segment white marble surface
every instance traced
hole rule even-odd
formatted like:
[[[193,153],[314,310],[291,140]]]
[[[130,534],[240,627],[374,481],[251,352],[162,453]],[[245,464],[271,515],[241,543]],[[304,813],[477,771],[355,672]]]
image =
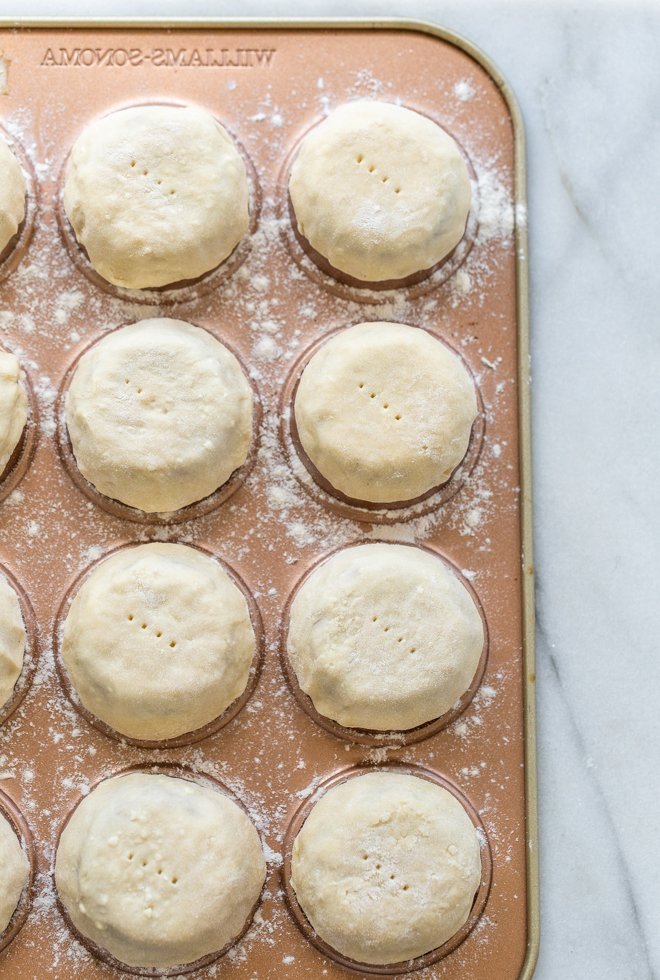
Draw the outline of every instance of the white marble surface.
[[[523,109],[529,144],[537,574],[538,578],[538,680],[542,898],[542,943],[537,980],[646,980],[660,975],[660,772],[659,541],[660,300],[658,229],[660,222],[660,72],[660,3],[568,3],[447,0],[442,6],[429,0],[336,0],[332,5],[316,0],[249,0],[233,5],[204,0],[109,0],[101,5],[61,0],[56,9],[49,0],[2,0],[3,14],[40,15],[281,16],[399,16],[430,20],[461,32],[486,50],[512,83]]]

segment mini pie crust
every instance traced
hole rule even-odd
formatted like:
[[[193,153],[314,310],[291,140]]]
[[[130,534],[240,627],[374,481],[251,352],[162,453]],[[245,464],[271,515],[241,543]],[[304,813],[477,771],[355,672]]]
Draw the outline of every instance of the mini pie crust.
[[[26,632],[18,596],[6,577],[0,572],[0,710],[4,707],[13,695],[14,689],[23,667],[26,644]]]
[[[58,894],[76,930],[121,962],[131,966],[163,968],[189,964],[220,950],[241,934],[258,899],[265,877],[265,863],[258,835],[246,813],[223,793],[183,778],[147,772],[134,772],[104,780],[79,804],[61,834],[56,856],[55,877]]]
[[[168,740],[201,728],[218,718],[245,690],[257,644],[246,598],[221,565],[212,557],[184,544],[150,543],[117,550],[93,569],[76,593],[65,620],[62,638],[62,658],[69,679],[83,706],[105,724],[129,738],[149,741]]]
[[[385,504],[412,501],[446,482],[466,454],[478,406],[473,380],[459,357],[423,329],[396,323],[370,322],[350,327],[332,336],[314,354],[302,372],[295,398],[295,421],[300,442],[310,461],[334,489],[354,500]]]
[[[0,811],[0,937],[6,929],[19,903],[29,875],[29,861],[11,825]]]
[[[328,790],[315,804],[293,844],[290,879],[299,904],[318,936],[340,953],[359,963],[384,965],[410,960],[437,948],[450,939],[467,921],[481,880],[481,856],[476,829],[461,803],[446,788],[408,773],[372,772],[350,778]]]
[[[154,288],[201,276],[227,258],[247,231],[249,223],[247,174],[243,160],[228,132],[209,113],[194,107],[144,105],[117,111],[91,122],[74,143],[67,163],[63,199],[66,214],[94,269],[110,283],[129,288]]]
[[[484,646],[483,622],[471,594],[440,558],[421,548],[389,543],[370,543],[342,549],[316,568],[302,583],[291,605],[286,651],[301,688],[309,696],[318,712],[346,727],[386,731],[406,731],[437,718],[449,711],[471,686]]]
[[[464,235],[471,199],[471,188],[468,168],[455,141],[436,123],[417,112],[387,102],[359,101],[342,105],[305,136],[291,169],[289,191],[299,233],[337,270],[365,283],[398,280],[432,268],[452,251]]]
[[[160,318],[140,321],[109,333],[84,353],[76,368],[66,396],[66,423],[79,471],[100,493],[148,513],[171,512],[208,496],[227,481],[246,460],[252,435],[252,389],[236,357],[218,340],[205,330],[179,320]]]
[[[11,240],[16,234],[21,223],[25,219],[27,184],[19,162],[4,140],[0,136],[0,254],[4,252]]]
[[[0,350],[0,476],[2,475],[22,436],[27,421],[28,411],[28,400],[18,359],[14,354]]]

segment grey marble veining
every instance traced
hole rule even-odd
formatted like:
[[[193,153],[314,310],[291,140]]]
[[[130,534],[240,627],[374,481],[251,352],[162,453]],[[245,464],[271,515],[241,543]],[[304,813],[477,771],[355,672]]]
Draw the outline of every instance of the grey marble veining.
[[[542,943],[537,980],[647,980],[660,975],[660,655],[660,559],[660,290],[658,230],[660,219],[660,3],[462,2],[450,0],[441,5],[427,0],[360,0],[277,2],[251,0],[232,6],[207,0],[111,0],[91,6],[78,0],[59,0],[59,15],[260,16],[400,16],[434,21],[464,34],[487,51],[512,83],[523,109],[529,145],[536,549],[538,576],[538,679],[542,902]],[[53,15],[52,5],[44,0],[3,1],[3,14]]]

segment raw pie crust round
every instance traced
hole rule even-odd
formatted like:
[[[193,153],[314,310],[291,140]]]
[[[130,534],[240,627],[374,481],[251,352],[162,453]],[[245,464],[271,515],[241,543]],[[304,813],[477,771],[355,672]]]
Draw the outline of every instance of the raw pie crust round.
[[[317,934],[340,953],[357,962],[382,965],[407,961],[439,947],[455,934],[468,919],[481,876],[480,849],[476,829],[460,802],[449,791],[424,779],[406,773],[374,772],[352,778],[328,790],[310,813],[293,845],[291,882],[300,905]]]
[[[245,689],[257,644],[245,596],[216,560],[198,550],[181,544],[152,543],[121,549],[106,559],[84,580],[71,605],[63,628],[62,657],[70,681],[84,707],[111,728],[130,738],[153,741],[173,738],[197,730],[220,716]]]
[[[21,380],[21,372],[18,358],[13,354],[0,350],[0,477],[4,471],[13,453],[21,438],[27,419],[27,410],[28,402],[26,390]]]
[[[13,829],[8,820],[0,812],[0,937],[6,929],[18,905],[29,875],[29,862]]]
[[[227,481],[233,472],[245,462],[252,434],[252,390],[236,357],[207,331],[176,319],[156,318],[129,325],[106,335],[80,358],[66,396],[66,421],[76,461],[83,476],[105,495],[148,513],[173,511],[206,497]]]
[[[433,121],[412,110],[385,102],[357,101],[340,106],[306,136],[291,169],[289,193],[300,234],[338,271],[365,282],[399,280],[433,267],[453,250],[464,234],[472,196],[468,169],[455,141]]]
[[[110,283],[131,288],[154,288],[201,276],[225,260],[248,230],[248,185],[245,165],[230,135],[209,113],[193,107],[147,105],[116,111],[89,124],[76,140],[67,163],[64,190],[64,206],[69,220],[94,269]]]
[[[61,834],[56,857],[55,878],[59,896],[77,930],[120,961],[131,966],[163,968],[187,964],[218,951],[240,935],[258,899],[265,876],[265,864],[258,834],[242,808],[220,792],[182,778],[152,773],[136,772],[104,780],[81,802]]]
[[[483,650],[484,632],[481,616],[470,593],[441,559],[418,547],[384,543],[373,543],[344,548],[315,569],[300,587],[291,605],[286,651],[301,688],[309,696],[318,712],[347,727],[387,731],[407,730],[442,716],[459,700],[471,684]]]
[[[0,253],[2,253],[16,233],[25,216],[26,204],[26,182],[18,161],[4,140],[0,136]]]
[[[478,408],[473,380],[458,356],[424,330],[397,323],[371,322],[358,324],[333,336],[314,354],[301,375],[295,399],[295,419],[300,443],[314,466],[336,490],[355,500],[384,504],[412,500],[445,483],[465,455]]]
[[[0,572],[0,710],[9,701],[22,670],[26,643],[26,633],[19,601],[15,591],[4,575]]]

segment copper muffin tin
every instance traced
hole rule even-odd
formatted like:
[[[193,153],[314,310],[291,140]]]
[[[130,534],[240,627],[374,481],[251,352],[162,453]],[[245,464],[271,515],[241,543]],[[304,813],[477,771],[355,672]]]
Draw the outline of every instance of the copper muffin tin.
[[[30,658],[0,729],[0,810],[9,814],[33,862],[34,878],[0,947],[2,978],[112,978],[124,971],[73,936],[58,905],[52,877],[55,844],[68,814],[97,781],[130,768],[179,767],[193,778],[219,782],[247,809],[263,840],[270,874],[247,933],[214,961],[194,967],[194,978],[344,978],[379,973],[451,980],[532,977],[538,945],[534,728],[534,686],[524,148],[520,116],[511,92],[495,67],[469,43],[437,27],[403,22],[62,22],[0,24],[0,53],[7,81],[0,121],[24,165],[30,186],[27,218],[0,265],[0,346],[17,352],[30,379],[31,409],[27,434],[0,483],[0,563],[16,581],[28,630]],[[124,544],[168,540],[197,545],[227,564],[249,595],[253,621],[262,640],[246,696],[207,730],[158,746],[132,744],[80,714],[66,694],[57,653],[59,632],[68,597],[97,560]],[[473,689],[451,715],[411,733],[352,733],[320,722],[286,680],[285,631],[291,594],[310,569],[341,547],[376,539],[426,546],[457,568],[479,602],[488,637]],[[79,354],[113,327],[157,314],[179,318],[206,328],[235,351],[259,394],[252,459],[233,485],[173,515],[135,515],[115,502],[98,500],[77,474],[62,418],[62,393]],[[295,899],[288,876],[291,843],[313,800],[328,786],[372,767],[403,767],[442,784],[464,801],[482,839],[482,880],[468,924],[447,945],[412,962],[375,970],[344,960],[314,935]],[[157,291],[118,290],[99,282],[73,238],[61,208],[61,174],[73,139],[88,122],[117,108],[147,102],[194,103],[213,113],[237,139],[250,163],[252,226],[241,251],[201,280]],[[372,509],[338,499],[316,484],[296,451],[289,404],[308,351],[334,331],[362,320],[395,320],[428,329],[460,353],[475,379],[481,408],[466,461],[445,487],[408,506]],[[329,274],[306,251],[290,220],[286,175],[299,138],[331,108],[356,97],[397,101],[433,117],[458,140],[473,170],[476,205],[464,240],[447,261],[424,277],[394,289],[370,289]]]

